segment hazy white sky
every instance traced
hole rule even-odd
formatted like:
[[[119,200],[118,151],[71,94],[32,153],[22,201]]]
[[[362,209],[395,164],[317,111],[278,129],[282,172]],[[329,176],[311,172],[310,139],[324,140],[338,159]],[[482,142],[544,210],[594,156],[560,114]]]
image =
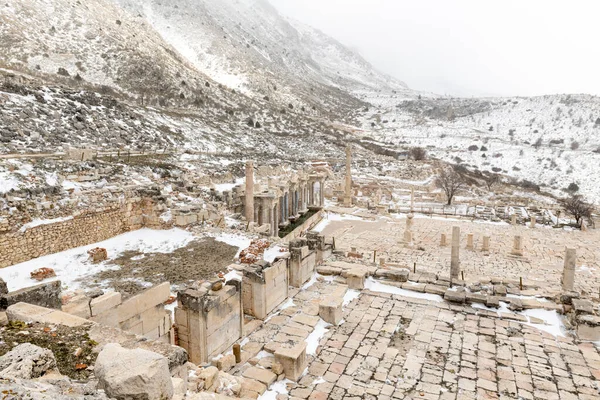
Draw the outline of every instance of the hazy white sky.
[[[269,0],[282,14],[313,26],[359,52],[378,69],[402,80],[414,89],[446,94],[467,96],[494,95],[536,95],[560,93],[587,93],[600,95],[600,0]]]

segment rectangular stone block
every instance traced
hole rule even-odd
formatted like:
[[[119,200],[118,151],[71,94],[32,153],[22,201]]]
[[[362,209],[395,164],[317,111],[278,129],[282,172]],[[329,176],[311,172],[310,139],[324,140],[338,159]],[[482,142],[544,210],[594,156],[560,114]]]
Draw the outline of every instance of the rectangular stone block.
[[[329,298],[322,301],[319,305],[319,316],[326,322],[333,325],[337,326],[340,322],[342,320],[343,312],[342,308],[343,300],[342,298]]]
[[[350,289],[354,289],[359,290],[364,289],[365,279],[366,273],[362,270],[351,270],[346,273],[347,284]]]
[[[95,316],[100,314],[106,311],[116,307],[121,303],[122,298],[121,293],[117,292],[110,292],[98,297],[91,300],[90,305],[91,312],[91,316]]]
[[[300,378],[304,371],[307,363],[306,354],[306,349],[307,345],[306,342],[301,342],[293,347],[287,348],[279,347],[275,353],[275,360],[283,366],[285,377],[291,380],[296,381]]]
[[[451,302],[463,304],[466,300],[466,293],[464,292],[454,291],[449,289],[445,292],[444,297],[445,300]]]
[[[89,320],[82,318],[60,311],[25,303],[18,303],[8,307],[6,311],[9,321],[17,320],[27,322],[38,322],[46,324],[53,324],[74,327],[89,324]]]

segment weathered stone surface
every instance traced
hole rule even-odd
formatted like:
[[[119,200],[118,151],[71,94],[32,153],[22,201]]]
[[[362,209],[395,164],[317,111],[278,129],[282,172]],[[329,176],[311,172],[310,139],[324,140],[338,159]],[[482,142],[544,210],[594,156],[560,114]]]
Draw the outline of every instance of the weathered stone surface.
[[[14,304],[21,302],[27,303],[49,308],[57,309],[61,309],[62,303],[60,295],[61,293],[61,281],[54,281],[25,288],[2,295],[0,299],[0,309],[5,309]]]
[[[268,370],[261,368],[253,366],[245,370],[243,374],[244,377],[256,380],[266,385],[266,386],[270,386],[278,377],[272,372]]]
[[[306,349],[307,345],[306,342],[302,342],[291,348],[287,348],[279,347],[275,353],[275,360],[282,365],[286,378],[296,381],[300,378],[306,366],[307,361],[306,356]]]
[[[119,400],[139,399],[144,400],[157,400],[170,399],[174,392],[167,359],[163,356],[143,349],[136,349],[132,350],[126,349],[115,343],[105,345],[99,354],[95,366],[95,374],[98,379],[98,387],[104,389],[107,395]]]
[[[28,379],[37,378],[56,368],[56,361],[52,351],[34,345],[29,343],[24,343],[17,346],[0,358],[0,377],[4,378],[23,379]]]
[[[83,325],[90,324],[90,321],[83,318],[60,311],[25,303],[18,303],[8,307],[6,311],[9,321],[16,320],[27,322],[31,321],[51,324],[55,324],[74,327]]]
[[[348,287],[351,289],[355,289],[359,290],[364,288],[366,272],[363,270],[358,269],[348,270],[346,275]]]
[[[100,314],[121,304],[122,298],[121,293],[117,292],[111,292],[102,295],[98,297],[92,299],[90,303],[91,316],[96,316]]]
[[[573,310],[574,309],[577,315],[578,314],[594,314],[594,307],[592,302],[588,300],[582,299],[572,299]]]
[[[8,293],[9,292],[8,289],[7,284],[1,277],[0,279],[0,296],[2,296]]]
[[[465,303],[466,299],[466,295],[464,291],[460,292],[455,290],[449,290],[451,289],[445,291],[444,298],[447,301],[457,303],[461,303],[459,304]]]
[[[204,389],[208,389],[212,387],[219,372],[217,368],[212,366],[211,366],[201,370],[198,374],[199,379],[200,379],[204,381]]]
[[[236,364],[235,357],[233,354],[228,354],[219,358],[216,363],[218,369],[223,371],[227,371],[232,368]]]
[[[386,279],[399,282],[407,282],[409,275],[409,269],[378,269],[374,276]]]
[[[319,305],[319,316],[326,322],[333,325],[338,325],[342,319],[343,315],[342,305],[343,303],[343,298],[325,298]]]

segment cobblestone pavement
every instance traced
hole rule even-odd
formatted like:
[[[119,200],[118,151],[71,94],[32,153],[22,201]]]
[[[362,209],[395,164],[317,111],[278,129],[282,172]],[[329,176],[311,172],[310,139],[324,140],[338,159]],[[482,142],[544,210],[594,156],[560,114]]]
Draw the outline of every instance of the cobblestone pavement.
[[[517,322],[498,318],[497,314],[451,304],[363,290],[359,296],[344,307],[344,321],[338,326],[329,326],[314,355],[309,355],[309,363],[305,374],[298,383],[289,385],[289,399],[497,399],[590,400],[599,398],[600,355],[592,343],[575,343],[573,338],[558,337]],[[293,297],[293,306],[282,310],[251,335],[243,350],[257,352],[263,348],[271,351],[279,345],[304,340],[318,321],[318,303],[324,297],[344,289],[343,278],[335,278],[334,282],[318,282]]]
[[[551,290],[560,290],[565,246],[577,249],[577,266],[575,282],[575,288],[583,294],[597,298],[600,290],[600,234],[596,229],[585,232],[557,229],[541,226],[532,229],[523,225],[512,226],[504,223],[488,223],[477,221],[449,219],[416,215],[412,227],[414,246],[406,247],[401,243],[406,224],[404,215],[400,218],[386,217],[378,217],[373,221],[353,220],[331,221],[322,232],[327,236],[334,236],[338,248],[347,249],[354,247],[368,259],[372,259],[373,251],[377,250],[377,256],[408,267],[412,270],[415,262],[419,271],[449,274],[450,264],[450,247],[452,226],[461,227],[461,247],[460,252],[461,268],[467,280],[475,281],[481,277],[499,277],[518,281],[519,277]],[[513,240],[516,235],[523,236],[524,256],[518,257],[510,254],[513,244]],[[482,239],[485,235],[491,236],[490,252],[481,251]],[[466,250],[468,233],[474,234],[474,250]],[[440,247],[441,233],[447,234],[448,247]]]

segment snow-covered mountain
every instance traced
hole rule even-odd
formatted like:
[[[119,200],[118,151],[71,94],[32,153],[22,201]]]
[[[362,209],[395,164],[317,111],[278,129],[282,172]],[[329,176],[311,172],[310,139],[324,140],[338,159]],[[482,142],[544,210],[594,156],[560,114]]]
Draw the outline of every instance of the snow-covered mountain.
[[[321,105],[330,107],[358,90],[381,91],[409,91],[406,85],[379,72],[357,54],[351,51],[333,39],[310,27],[285,19],[265,0],[176,0],[172,1],[152,0],[114,0],[133,13],[144,16],[163,38],[199,70],[205,73],[219,83],[249,95],[296,107],[310,108]]]

